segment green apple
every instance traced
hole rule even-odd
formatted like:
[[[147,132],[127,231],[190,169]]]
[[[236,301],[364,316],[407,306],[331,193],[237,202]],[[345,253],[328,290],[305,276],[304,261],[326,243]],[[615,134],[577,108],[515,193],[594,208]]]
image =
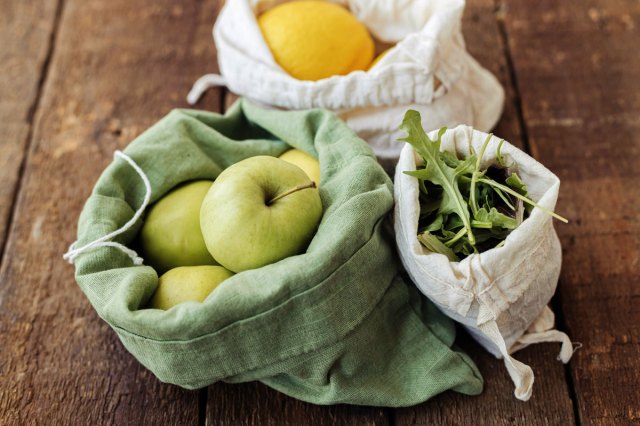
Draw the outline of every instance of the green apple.
[[[147,215],[141,231],[141,242],[145,260],[160,273],[179,266],[212,265],[217,264],[207,249],[200,228],[200,208],[203,200],[213,182],[208,180],[201,180],[192,182],[182,185],[171,191],[152,206]]]
[[[193,301],[200,302],[204,301],[213,290],[225,280],[234,274],[221,266],[206,266],[194,266],[178,267],[170,270],[162,275],[159,279],[158,286],[150,301],[150,308],[167,310],[180,303],[188,301]]]
[[[313,237],[322,216],[322,204],[317,186],[300,168],[274,157],[256,156],[241,161],[224,170],[218,177],[202,203],[200,220],[203,237],[211,254],[221,265],[234,272],[257,268],[303,252]]]
[[[320,180],[320,165],[317,159],[302,150],[296,149],[291,149],[280,155],[279,158],[299,167],[319,186]]]

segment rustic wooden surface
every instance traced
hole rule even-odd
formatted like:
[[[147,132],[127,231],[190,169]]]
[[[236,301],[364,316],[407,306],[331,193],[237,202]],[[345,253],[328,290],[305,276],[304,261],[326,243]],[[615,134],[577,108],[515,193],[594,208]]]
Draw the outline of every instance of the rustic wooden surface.
[[[197,424],[199,415],[200,394],[161,384],[124,350],[114,333],[100,320],[74,282],[73,269],[62,261],[60,256],[74,238],[77,216],[99,173],[112,160],[113,150],[120,148],[173,107],[185,105],[183,98],[193,80],[210,66],[215,54],[210,38],[210,23],[215,19],[215,1],[179,4],[168,0],[140,1],[133,7],[129,0],[66,0],[58,19],[55,48],[43,82],[28,149],[27,159],[0,270],[0,424]],[[221,96],[211,93],[201,106],[219,109]],[[26,12],[12,18],[30,20],[31,16]],[[23,140],[10,141],[20,148]]]
[[[570,382],[581,424],[591,425],[640,424],[640,209],[640,35],[640,1],[575,0],[530,2],[518,0],[508,2],[505,24],[522,102],[522,109],[528,141],[535,156],[557,173],[562,182],[558,210],[570,218],[570,224],[557,227],[563,246],[564,257],[558,305],[567,329],[573,339],[583,343],[570,365]]]
[[[0,424],[357,424],[600,425],[640,423],[640,218],[640,188],[637,184],[640,148],[640,4],[635,0],[495,0],[468,0],[463,27],[470,52],[499,78],[507,93],[506,111],[494,132],[529,151],[563,179],[558,210],[570,219],[570,224],[557,226],[564,248],[563,270],[555,303],[560,325],[584,345],[566,368],[556,361],[558,344],[537,345],[516,355],[537,373],[533,397],[525,404],[514,399],[510,380],[500,362],[484,352],[463,332],[458,342],[475,359],[486,380],[485,392],[477,398],[446,393],[416,407],[395,410],[348,406],[319,407],[286,397],[260,384],[216,384],[199,391],[186,391],[159,382],[125,351],[115,335],[97,316],[73,281],[73,271],[60,257],[74,237],[77,216],[99,173],[111,159],[113,153],[174,107],[185,107],[184,96],[197,76],[217,69],[210,29],[217,11],[216,1],[120,0],[72,0],[21,2],[0,0],[0,76],[0,180],[0,255]],[[196,106],[222,112],[234,95],[213,89]]]
[[[31,132],[34,114],[37,108],[43,79],[53,50],[53,41],[60,8],[57,1],[38,0],[29,2],[2,1],[2,11],[0,15],[0,67],[0,118],[0,177],[0,251],[1,255],[20,178],[20,173]]]

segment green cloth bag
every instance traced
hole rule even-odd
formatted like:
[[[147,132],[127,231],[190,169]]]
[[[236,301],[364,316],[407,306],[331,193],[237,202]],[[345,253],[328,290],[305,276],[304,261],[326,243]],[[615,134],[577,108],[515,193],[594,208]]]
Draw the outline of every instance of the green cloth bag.
[[[288,112],[262,109],[242,99],[224,115],[192,110],[175,110],[132,142],[124,151],[146,173],[152,188],[151,203],[182,182],[198,179],[214,179],[226,166],[255,155],[277,156],[293,146],[318,157],[321,165],[320,192],[325,214],[307,252],[261,268],[238,273],[221,284],[203,303],[187,302],[166,311],[145,308],[159,280],[153,267],[132,264],[131,258],[116,247],[100,247],[80,254],[75,260],[77,282],[98,313],[114,329],[129,352],[162,381],[190,389],[204,387],[217,381],[242,382],[258,380],[292,397],[317,404],[343,403],[393,407],[414,405],[448,389],[471,395],[481,393],[483,383],[477,368],[465,354],[451,349],[455,335],[454,324],[401,278],[393,240],[383,224],[393,205],[392,182],[377,162],[370,148],[331,112],[323,110]],[[146,190],[141,178],[128,162],[117,159],[101,175],[79,218],[77,245],[84,245],[122,227],[142,204]],[[134,248],[142,219],[135,226],[113,240]]]

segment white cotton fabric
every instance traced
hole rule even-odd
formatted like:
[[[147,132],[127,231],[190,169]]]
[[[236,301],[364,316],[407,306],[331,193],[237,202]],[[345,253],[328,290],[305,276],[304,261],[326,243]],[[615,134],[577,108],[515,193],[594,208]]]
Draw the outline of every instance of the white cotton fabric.
[[[461,31],[461,19],[464,7],[464,0],[343,0],[334,2],[344,5],[365,25],[377,40],[396,45],[369,71],[357,71],[345,76],[335,76],[317,81],[302,81],[289,76],[275,61],[261,33],[255,16],[284,1],[252,0],[228,0],[222,9],[213,30],[218,56],[218,63],[223,79],[206,78],[200,82],[200,88],[190,94],[190,102],[197,98],[205,84],[214,85],[225,84],[231,91],[264,105],[290,109],[326,108],[336,111],[359,136],[368,141],[380,158],[397,158],[401,148],[398,129],[405,111],[410,108],[421,111],[424,128],[432,129],[464,123],[486,131],[493,127],[501,114],[504,97],[503,89],[493,75],[481,67],[466,51]]]
[[[509,355],[530,344],[550,341],[563,343],[559,359],[567,363],[573,354],[572,344],[567,335],[554,329],[554,315],[547,305],[555,291],[560,272],[562,256],[560,242],[554,229],[551,216],[536,207],[525,221],[507,237],[504,246],[472,255],[459,262],[450,262],[446,256],[428,251],[417,239],[417,230],[420,211],[418,179],[402,173],[416,169],[417,156],[410,144],[405,144],[401,152],[395,175],[395,199],[394,222],[397,245],[402,262],[416,286],[447,315],[464,326],[479,343],[498,358],[503,358],[508,371],[516,387],[515,394],[518,399],[526,400],[530,397],[534,378],[532,370]],[[555,207],[560,184],[559,179],[542,165],[522,151],[505,142],[500,151],[507,164],[513,164],[512,171],[516,171],[528,189],[530,198],[551,211]],[[470,145],[478,153],[488,135],[465,125],[445,131],[440,149],[458,153],[459,159],[470,154]],[[482,168],[495,163],[499,138],[492,137],[481,163]],[[436,131],[429,133],[432,140],[438,136]]]

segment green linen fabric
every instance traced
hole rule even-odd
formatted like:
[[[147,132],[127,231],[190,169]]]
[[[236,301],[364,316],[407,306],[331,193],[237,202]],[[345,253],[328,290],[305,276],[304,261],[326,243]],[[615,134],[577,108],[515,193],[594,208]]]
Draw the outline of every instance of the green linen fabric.
[[[384,222],[393,205],[392,182],[377,162],[370,148],[331,112],[323,110],[288,112],[263,109],[241,99],[224,115],[192,110],[175,110],[133,141],[124,151],[144,170],[152,185],[152,203],[181,182],[199,179],[213,179],[227,166],[254,155],[279,155],[293,146],[318,157],[321,165],[320,195],[325,209],[321,224],[306,253],[257,269],[240,272],[221,284],[203,303],[187,302],[166,311],[145,308],[157,285],[158,277],[152,266],[134,266],[130,258],[115,247],[101,247],[85,253],[76,258],[76,280],[98,313],[114,329],[126,348],[162,381],[191,389],[203,387],[217,381],[238,382],[258,380],[292,397],[318,404],[344,403],[390,407],[414,405],[448,389],[472,395],[482,392],[482,379],[474,364],[465,354],[451,349],[455,335],[453,323],[403,280],[392,241]],[[133,217],[145,195],[144,183],[128,163],[117,158],[101,175],[79,218],[78,245],[86,244],[120,227]],[[115,240],[134,249],[141,222]]]

